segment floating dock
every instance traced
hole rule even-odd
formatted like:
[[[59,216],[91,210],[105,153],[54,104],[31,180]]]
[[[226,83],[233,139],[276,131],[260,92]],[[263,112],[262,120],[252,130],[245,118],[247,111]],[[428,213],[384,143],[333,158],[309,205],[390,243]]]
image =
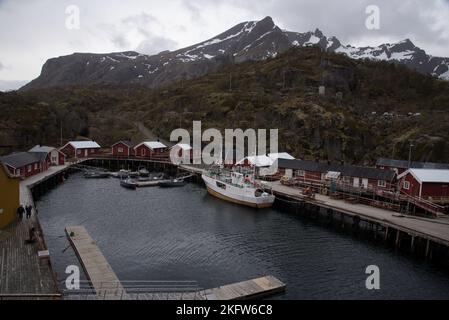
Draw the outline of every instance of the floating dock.
[[[227,285],[203,291],[202,294],[206,300],[239,300],[261,298],[271,295],[284,292],[286,287],[284,283],[272,276],[267,276]]]
[[[65,228],[70,242],[76,253],[97,295],[102,297],[104,299],[116,300],[118,299],[126,299],[126,292],[115,273],[98,247],[83,226],[74,226]]]

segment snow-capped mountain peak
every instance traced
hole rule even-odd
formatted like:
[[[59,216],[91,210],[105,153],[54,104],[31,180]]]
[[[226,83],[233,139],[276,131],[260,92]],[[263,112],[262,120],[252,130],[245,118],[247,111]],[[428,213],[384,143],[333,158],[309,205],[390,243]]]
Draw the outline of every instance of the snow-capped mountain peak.
[[[319,28],[312,31],[302,33],[282,30],[274,23],[271,17],[266,17],[259,21],[251,21],[243,22],[212,38],[188,47],[174,51],[164,51],[156,55],[149,56],[132,51],[106,54],[86,54],[77,53],[67,56],[50,59],[43,66],[41,76],[26,85],[23,89],[70,85],[111,84],[138,84],[155,87],[167,84],[177,80],[193,78],[218,69],[222,65],[230,63],[238,63],[250,60],[262,60],[274,57],[292,47],[318,46],[328,52],[340,53],[354,59],[362,59],[383,60],[403,64],[422,73],[430,74],[449,81],[449,58],[435,57],[428,55],[425,51],[414,45],[410,38],[391,44],[383,44],[376,47],[358,47],[342,44],[336,36],[327,37]]]

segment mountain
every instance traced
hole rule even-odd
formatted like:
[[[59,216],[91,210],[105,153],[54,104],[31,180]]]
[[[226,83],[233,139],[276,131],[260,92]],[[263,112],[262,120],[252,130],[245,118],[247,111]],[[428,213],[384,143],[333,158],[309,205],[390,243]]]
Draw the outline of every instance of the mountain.
[[[318,46],[327,51],[344,54],[354,59],[364,59],[383,60],[403,64],[422,73],[430,74],[449,81],[449,58],[432,57],[423,50],[413,44],[409,39],[393,44],[384,44],[377,47],[366,47],[358,48],[343,44],[335,37],[327,37],[318,29],[312,32],[301,33],[281,30],[269,16],[262,20],[244,22],[208,40],[189,47],[170,52],[165,51],[155,55],[146,55],[131,51],[105,54],[75,53],[71,55],[49,59],[43,66],[40,76],[23,87],[22,90],[75,85],[93,85],[97,84],[116,85],[139,85],[153,87],[159,87],[178,81],[192,79],[208,73],[216,71],[224,65],[252,60],[257,61],[275,57],[293,47]]]
[[[290,153],[298,158],[343,161],[361,164],[373,164],[378,157],[408,158],[410,142],[414,144],[412,160],[445,162],[449,157],[449,83],[411,70],[404,66],[381,61],[351,59],[342,54],[324,53],[318,47],[293,47],[273,58],[227,65],[217,71],[180,83],[173,83],[162,88],[150,88],[138,86],[75,86],[0,93],[0,153],[10,150],[1,146],[13,146],[13,150],[26,150],[36,144],[59,145],[62,127],[63,142],[85,136],[107,147],[124,138],[139,142],[147,138],[147,131],[141,129],[143,125],[157,137],[168,140],[172,131],[177,128],[184,128],[190,131],[194,120],[201,120],[203,130],[214,127],[222,132],[227,128],[279,128],[279,149]],[[325,84],[325,94],[319,94],[319,84]],[[229,86],[229,74],[232,74],[232,87]]]

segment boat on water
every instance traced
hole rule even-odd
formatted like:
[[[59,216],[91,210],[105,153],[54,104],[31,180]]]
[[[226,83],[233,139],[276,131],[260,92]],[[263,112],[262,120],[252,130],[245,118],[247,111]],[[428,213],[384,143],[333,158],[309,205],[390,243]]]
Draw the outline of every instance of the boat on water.
[[[113,173],[112,176],[116,178],[123,179],[127,178],[133,175],[133,173],[129,170],[122,169],[118,171]]]
[[[138,172],[139,177],[149,177],[150,173],[145,167],[139,167]]]
[[[137,186],[136,182],[129,178],[121,180],[120,179],[120,184],[122,187],[134,190],[138,187]]]
[[[156,182],[162,180],[164,180],[164,173],[153,173],[146,176],[140,176],[136,179],[140,182],[146,182],[151,181]]]
[[[175,179],[177,178],[166,181],[162,181],[158,183],[158,187],[159,186],[163,188],[168,188],[181,187],[185,185],[187,183],[183,180],[185,179]]]
[[[109,178],[110,176],[110,174],[106,172],[89,171],[84,174],[84,177],[90,179],[100,179]]]
[[[239,167],[232,170],[226,170],[222,168],[218,168],[206,171],[202,174],[202,178],[206,185],[209,194],[220,199],[234,203],[252,207],[255,208],[267,208],[272,206],[275,199],[274,195],[266,192],[255,182],[254,173]]]

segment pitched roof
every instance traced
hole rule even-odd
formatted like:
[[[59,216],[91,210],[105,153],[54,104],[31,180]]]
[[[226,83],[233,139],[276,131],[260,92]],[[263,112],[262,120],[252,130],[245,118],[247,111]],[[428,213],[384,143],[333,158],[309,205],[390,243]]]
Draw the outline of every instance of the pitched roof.
[[[297,170],[302,170],[316,172],[326,172],[328,167],[328,165],[327,164],[315,161],[302,160],[292,159],[285,159],[282,158],[278,159],[278,167],[283,168],[285,168]]]
[[[404,160],[400,160],[384,158],[379,158],[376,163],[376,166],[383,166],[408,169],[409,165],[408,161]],[[441,163],[424,162],[420,162],[412,161],[410,165],[411,168],[434,169],[449,169],[449,164]]]
[[[112,147],[116,145],[121,143],[125,145],[130,148],[134,147],[134,143],[133,143],[129,140],[123,140],[119,141],[112,145]]]
[[[94,141],[71,141],[69,142],[60,149],[62,149],[66,147],[66,146],[70,144],[71,145],[76,149],[96,148],[101,148],[101,146],[97,143]]]
[[[414,168],[410,169],[398,176],[398,178],[402,178],[403,177],[409,173],[413,175],[416,180],[421,183],[423,182],[434,183],[449,183],[449,170],[447,169],[417,169]]]
[[[156,149],[167,148],[167,146],[162,143],[158,141],[145,141],[134,147],[135,148],[136,148],[142,145],[146,145],[148,148],[152,149]]]
[[[24,166],[42,161],[42,157],[43,157],[41,153],[21,152],[17,152],[19,153],[12,153],[12,154],[1,157],[0,156],[0,161],[14,168],[20,168]]]
[[[337,165],[331,164],[329,167],[329,171],[333,171],[340,172],[342,176],[347,176],[365,178],[377,180],[381,180],[390,181],[394,178],[396,173],[392,170],[384,170],[370,167],[366,167],[350,165]]]
[[[290,169],[324,173],[329,171],[336,172],[340,172],[342,176],[347,176],[363,178],[382,180],[389,181],[394,180],[395,172],[391,170],[383,170],[375,168],[347,165],[330,164],[314,161],[283,159],[278,159],[278,166],[281,168],[286,168]]]
[[[173,146],[173,148],[176,147],[178,147],[186,151],[193,149],[189,144],[177,143],[179,144],[175,144],[177,145]]]
[[[289,160],[296,159],[288,153],[286,152],[281,152],[279,153],[269,153],[268,156],[270,158],[274,161],[276,161],[278,159],[291,159]]]
[[[274,161],[269,157],[265,155],[260,155],[256,156],[249,156],[237,162],[237,164],[242,164],[246,160],[251,164],[257,167],[265,167],[270,166],[272,165]]]
[[[48,146],[35,145],[37,146],[35,146],[28,151],[31,152],[44,152],[49,153],[57,148],[52,147]]]

